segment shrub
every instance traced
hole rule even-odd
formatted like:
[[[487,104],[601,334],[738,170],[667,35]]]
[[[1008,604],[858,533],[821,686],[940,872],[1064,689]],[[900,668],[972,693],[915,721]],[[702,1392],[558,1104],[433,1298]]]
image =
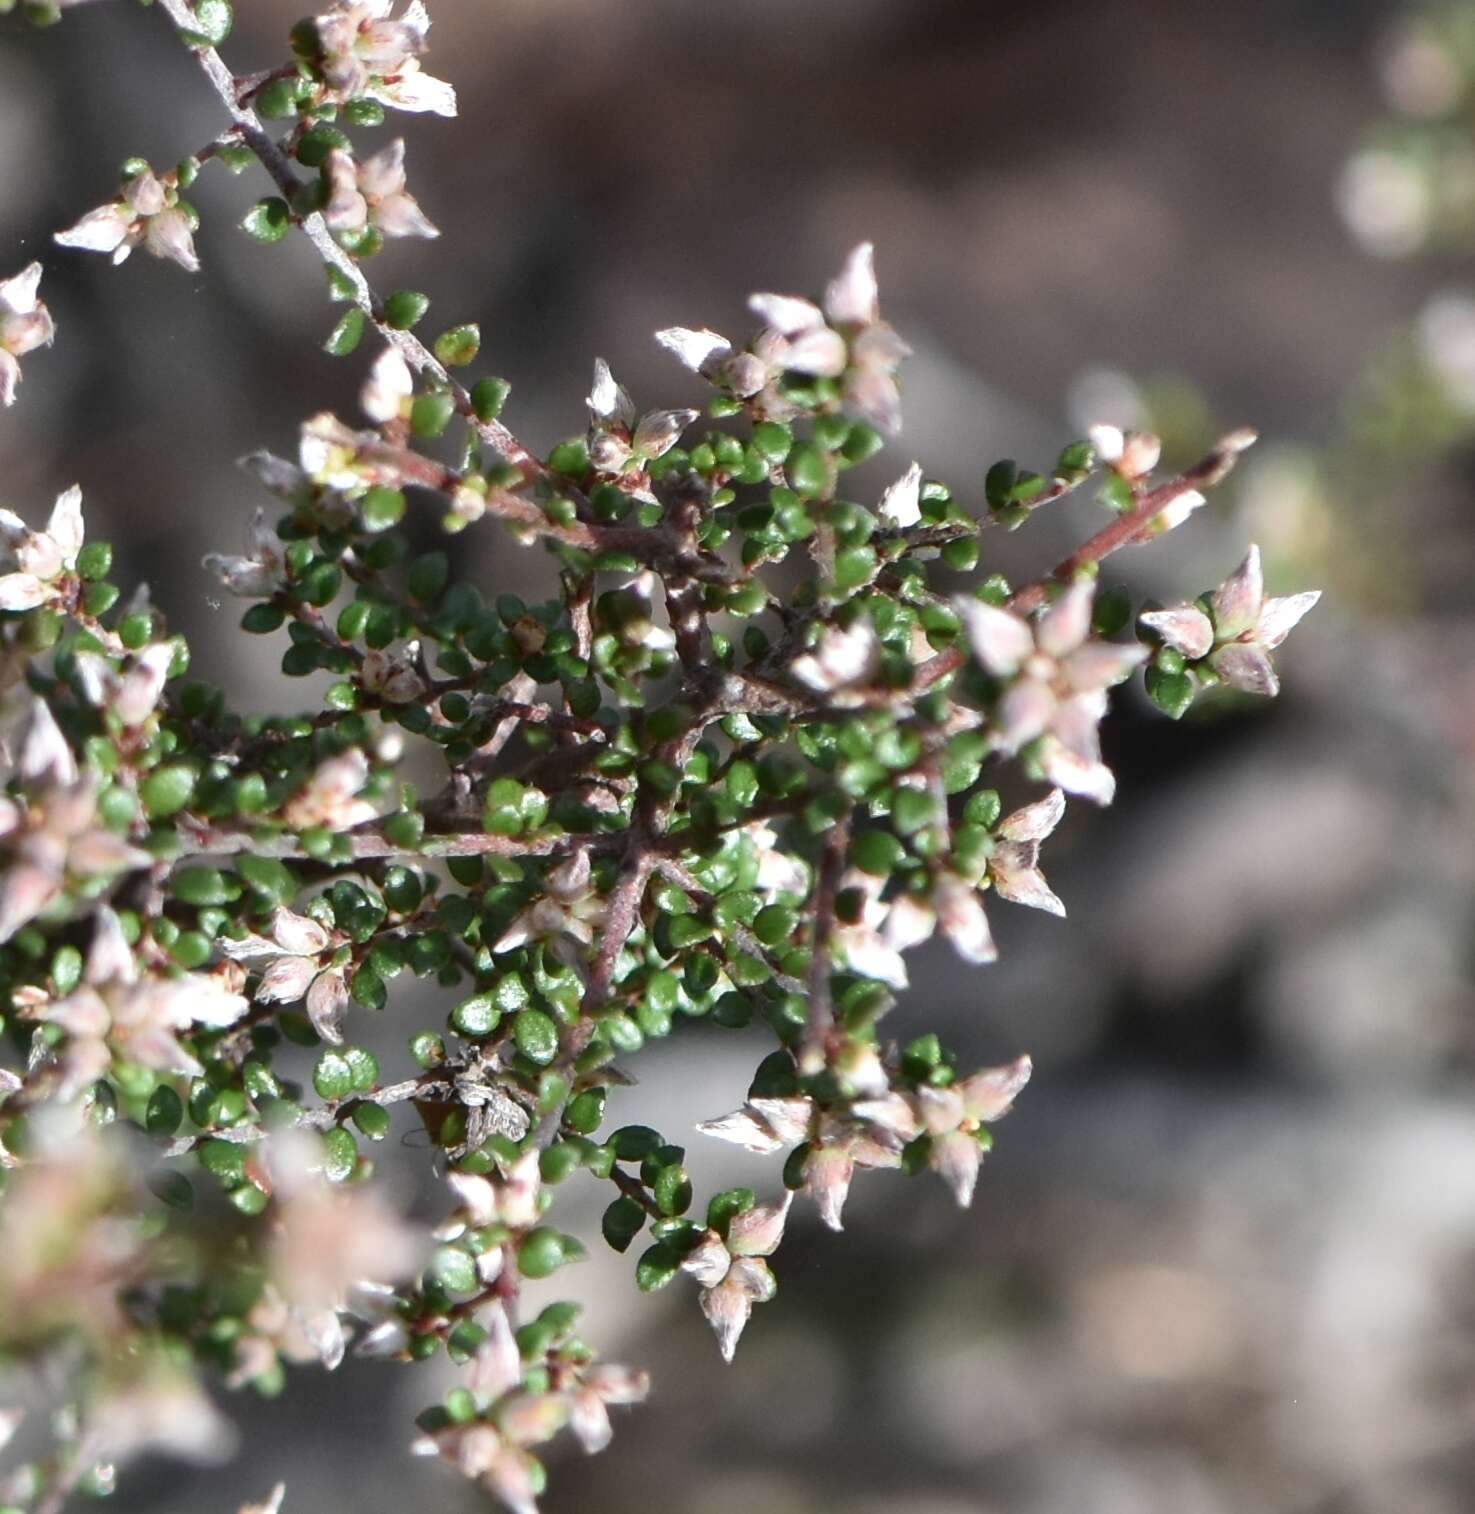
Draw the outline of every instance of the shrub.
[[[562,1275],[587,1244],[558,1226],[557,1191],[579,1170],[610,1189],[601,1232],[647,1292],[688,1277],[725,1358],[776,1285],[772,1263],[796,1192],[836,1231],[858,1170],[932,1171],[967,1205],[997,1123],[1030,1078],[1030,1060],[969,1071],[931,1034],[898,1046],[884,1032],[912,950],[939,931],[973,964],[995,957],[985,895],[1063,915],[1039,859],[1071,796],[1109,804],[1115,785],[1097,741],[1111,691],[1140,672],[1156,706],[1176,719],[1209,687],[1275,694],[1272,653],[1317,596],[1266,597],[1255,548],[1221,586],[1191,603],[1142,607],[1100,578],[1108,558],[1183,524],[1254,437],[1238,431],[1183,473],[1159,477],[1156,439],[1098,427],[1042,473],[995,462],[976,510],[913,462],[876,498],[850,478],[898,433],[905,343],[882,316],[869,245],[853,250],[820,300],[758,293],[750,341],[674,326],[656,340],[710,387],[706,409],[642,409],[598,362],[582,431],[539,457],[507,426],[508,383],[480,370],[480,331],[467,320],[425,339],[426,297],[375,291],[365,273],[386,237],[438,235],[407,186],[403,144],[370,145],[391,111],[456,112],[454,91],[421,69],[429,18],[367,0],[301,22],[282,67],[236,79],[219,54],[233,21],[228,0],[158,0],[221,102],[223,134],[169,170],[129,159],[116,194],[55,239],[122,262],[136,247],[197,271],[202,228],[186,196],[211,164],[264,169],[271,191],[240,222],[265,247],[301,233],[321,255],[340,314],[325,345],[347,359],[372,338],[359,425],[322,412],[302,425],[295,462],[261,451],[244,462],[274,503],[254,515],[244,555],[213,553],[204,566],[247,607],[242,630],[284,642],[283,674],[330,678],[319,708],[293,719],[238,714],[222,689],[189,679],[189,650],[157,606],[112,582],[110,547],[86,538],[80,489],[62,492],[44,528],[4,514],[0,975],[6,992],[0,1112],[6,1246],[0,1257],[0,1352],[55,1365],[68,1385],[56,1435],[2,1490],[8,1507],[51,1510],[144,1448],[199,1454],[225,1431],[201,1380],[277,1393],[292,1362],[451,1357],[462,1383],[421,1417],[419,1445],[524,1512],[545,1485],[538,1449],[567,1427],[589,1452],[610,1439],[609,1409],[644,1397],[644,1372],[602,1362],[579,1335],[576,1301],[523,1310],[522,1282]],[[695,1195],[681,1144],[647,1125],[608,1126],[605,1101],[643,1045],[697,1019],[772,1036],[743,1105],[698,1129],[781,1160],[769,1190]],[[401,522],[430,508],[447,532],[503,530],[555,558],[560,592],[544,603],[484,594],[449,552],[412,553]],[[1013,585],[987,568],[987,544],[1088,483],[1098,486],[1106,524],[1039,578]],[[54,333],[35,263],[0,286],[0,397],[9,405]],[[435,1228],[411,1224],[375,1181],[374,1146],[411,1121],[429,1136]],[[405,1055],[386,1068],[361,1043],[410,978],[439,988],[444,1018],[402,1027]],[[991,783],[1008,769],[1040,790],[1012,810]],[[435,777],[423,792],[400,775],[409,759]]]

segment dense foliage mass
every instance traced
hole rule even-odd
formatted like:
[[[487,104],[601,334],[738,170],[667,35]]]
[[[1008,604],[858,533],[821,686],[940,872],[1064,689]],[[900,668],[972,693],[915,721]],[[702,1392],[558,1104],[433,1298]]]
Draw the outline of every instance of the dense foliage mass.
[[[1104,805],[1115,787],[1097,738],[1111,690],[1140,671],[1155,704],[1174,718],[1213,685],[1275,694],[1272,654],[1317,596],[1266,597],[1257,551],[1196,602],[1146,607],[1099,581],[1104,560],[1184,522],[1254,436],[1237,432],[1186,473],[1157,480],[1157,440],[1099,427],[1042,474],[995,463],[976,511],[914,462],[875,498],[849,478],[899,431],[904,343],[881,314],[870,246],[855,248],[820,300],[759,293],[749,341],[677,326],[656,339],[711,388],[706,409],[644,409],[596,362],[583,430],[540,458],[503,423],[508,384],[474,372],[481,338],[469,322],[422,342],[423,294],[377,295],[362,270],[387,237],[438,234],[408,189],[403,145],[369,138],[395,109],[455,114],[453,89],[422,71],[429,20],[421,4],[345,3],[294,28],[289,63],[236,79],[217,53],[233,20],[227,0],[159,0],[230,117],[222,136],[168,170],[129,159],[116,192],[55,240],[121,262],[136,248],[199,269],[191,185],[212,163],[265,168],[274,189],[241,223],[263,245],[301,230],[320,252],[343,313],[326,341],[342,357],[375,338],[357,423],[324,412],[305,421],[293,460],[262,452],[244,460],[270,499],[248,526],[246,551],[205,560],[255,636],[280,638],[285,675],[325,675],[319,708],[290,720],[238,714],[222,689],[189,679],[189,650],[144,590],[124,593],[72,487],[49,513],[2,514],[0,796],[0,1058],[0,1345],[10,1385],[50,1399],[51,1415],[5,1417],[26,1457],[0,1490],[5,1509],[53,1511],[143,1449],[208,1453],[225,1433],[204,1381],[277,1393],[293,1362],[450,1357],[465,1376],[420,1422],[418,1446],[527,1512],[544,1487],[540,1448],[567,1427],[589,1452],[610,1439],[610,1408],[645,1396],[643,1372],[602,1362],[578,1334],[576,1302],[520,1310],[522,1282],[560,1274],[587,1246],[557,1223],[557,1193],[576,1173],[610,1187],[602,1241],[631,1257],[640,1290],[689,1278],[725,1357],[776,1284],[772,1263],[796,1192],[835,1230],[857,1170],[934,1171],[966,1205],[997,1122],[1029,1079],[1030,1061],[969,1071],[932,1035],[898,1047],[884,1032],[911,950],[939,931],[972,963],[994,958],[985,896],[1063,914],[1039,858],[1071,795]],[[697,1018],[772,1035],[743,1107],[702,1124],[704,1134],[784,1157],[767,1194],[734,1188],[697,1200],[679,1141],[641,1124],[606,1129],[606,1101],[643,1045]],[[446,532],[496,529],[553,553],[560,588],[548,601],[485,595],[445,550],[414,554],[400,526],[410,510],[437,509]],[[1049,573],[1019,586],[988,570],[984,545],[1092,480],[1106,524]],[[0,397],[9,405],[54,332],[36,263],[0,286]],[[426,1133],[434,1227],[412,1225],[374,1182],[374,1152],[399,1107]],[[360,1044],[410,978],[443,990],[440,1019],[403,1028],[404,1058],[387,1069]],[[1039,792],[1009,814],[984,772],[1012,765]]]

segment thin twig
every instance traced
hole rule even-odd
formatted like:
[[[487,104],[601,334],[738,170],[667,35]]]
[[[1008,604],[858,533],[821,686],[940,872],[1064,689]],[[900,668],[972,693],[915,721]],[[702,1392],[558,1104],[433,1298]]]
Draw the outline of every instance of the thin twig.
[[[850,823],[848,815],[838,821],[827,834],[816,885],[808,992],[807,1025],[798,1060],[801,1075],[811,1076],[823,1070],[827,1060],[829,1040],[834,1028],[830,981],[831,977],[830,949],[835,923],[837,896],[849,849]]]

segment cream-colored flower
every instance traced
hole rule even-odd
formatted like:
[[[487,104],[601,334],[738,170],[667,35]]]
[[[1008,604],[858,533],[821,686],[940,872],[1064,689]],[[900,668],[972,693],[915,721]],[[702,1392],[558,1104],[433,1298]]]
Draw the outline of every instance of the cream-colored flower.
[[[869,618],[862,616],[849,626],[829,625],[824,628],[813,648],[797,657],[789,667],[793,675],[813,691],[830,696],[831,703],[838,707],[854,707],[864,702],[864,691],[873,679],[881,664],[880,641]]]
[[[99,824],[96,815],[96,785],[88,778],[68,785],[57,785],[23,802],[0,795],[0,850],[8,859],[0,877],[0,942],[8,940],[23,926],[38,917],[60,898],[70,878],[84,880],[110,876],[153,865],[153,857]]]
[[[233,1025],[248,1008],[248,1001],[209,974],[141,975],[116,913],[105,906],[98,910],[82,984],[69,995],[29,1010],[30,1016],[61,1027],[69,1037],[61,1057],[65,1076],[58,1096],[70,1100],[106,1073],[114,1056],[156,1071],[199,1075],[204,1069],[178,1038],[196,1026],[218,1029]]]
[[[272,917],[270,939],[250,935],[239,941],[222,938],[221,952],[231,960],[252,962],[265,959],[253,998],[259,1003],[290,1003],[306,997],[306,1013],[321,1039],[336,1046],[342,1042],[342,1023],[349,999],[345,966],[333,966],[333,955],[342,938],[311,918],[278,906]]]
[[[781,1203],[756,1206],[732,1217],[725,1237],[709,1229],[682,1262],[682,1268],[701,1285],[700,1304],[718,1339],[719,1348],[725,1361],[731,1361],[754,1304],[773,1299],[778,1286],[766,1260],[780,1244],[793,1195],[787,1191]]]
[[[301,790],[288,801],[283,812],[288,824],[297,830],[317,828],[339,831],[349,829],[375,817],[377,812],[371,803],[357,797],[369,778],[369,760],[359,748],[353,748],[323,762]]]
[[[589,853],[582,849],[550,871],[547,877],[545,894],[517,915],[493,947],[495,953],[512,951],[532,940],[546,940],[552,943],[555,954],[564,960],[569,957],[569,941],[585,948],[592,943],[597,929],[604,919],[607,906],[593,886]]]
[[[311,1344],[314,1353],[330,1370],[341,1362],[346,1343],[340,1315],[348,1310],[354,1289],[392,1284],[413,1275],[425,1260],[430,1238],[390,1208],[376,1189],[333,1184],[323,1176],[319,1142],[301,1132],[289,1131],[273,1137],[267,1153],[276,1217],[267,1272],[290,1317]]]
[[[202,565],[217,577],[228,592],[239,597],[262,598],[270,596],[286,579],[285,546],[272,526],[265,510],[259,506],[253,514],[247,534],[247,552],[244,556],[210,553],[203,558]]]
[[[822,307],[807,299],[766,293],[752,295],[749,307],[765,321],[767,330],[754,344],[755,353],[773,369],[841,380],[845,405],[885,432],[896,433],[901,425],[900,394],[895,371],[911,350],[881,317],[872,243],[861,243],[850,252],[839,275],[828,285]]]
[[[1006,1115],[1032,1074],[1032,1061],[1026,1055],[1009,1064],[982,1070],[943,1089],[924,1085],[914,1092],[893,1092],[881,1098],[855,1103],[852,1113],[905,1144],[923,1135],[928,1137],[928,1165],[948,1182],[960,1207],[969,1207],[988,1139],[984,1127]]]
[[[57,497],[45,531],[30,530],[12,511],[0,509],[0,563],[12,570],[0,575],[0,610],[15,611],[30,610],[62,597],[65,577],[74,573],[85,535],[80,487],[74,485]]]
[[[949,871],[939,875],[929,896],[902,895],[892,901],[881,935],[889,947],[902,953],[930,938],[939,927],[965,961],[981,964],[995,961],[998,955],[978,886],[992,886],[1001,898],[1064,917],[1065,906],[1049,887],[1039,866],[1039,844],[1054,831],[1065,811],[1065,796],[1058,787],[1043,799],[1012,813],[996,826],[990,852],[977,876],[962,877]]]
[[[699,410],[655,410],[639,416],[629,393],[616,382],[604,358],[595,361],[593,384],[586,402],[590,418],[588,445],[591,465],[601,473],[618,474],[630,464],[638,467],[665,454],[675,445],[684,429],[699,417]]]
[[[399,19],[391,19],[393,0],[344,0],[330,11],[315,18],[314,27],[318,48],[313,62],[342,101],[362,96],[403,111],[426,111],[450,117],[456,114],[455,90],[449,84],[420,73],[419,57],[426,51],[430,18],[421,0],[413,0]]]
[[[72,227],[55,235],[54,241],[66,247],[109,254],[114,264],[122,264],[139,244],[155,256],[171,260],[191,273],[199,270],[189,213],[178,204],[177,186],[171,175],[160,178],[147,168],[127,181],[121,197],[88,213]]]
[[[995,713],[993,731],[1001,750],[1010,755],[1029,743],[1040,741],[1039,758],[1044,774],[1062,789],[1107,804],[1114,797],[1115,778],[1102,761],[1097,727],[1107,708],[1106,690],[1129,675],[1149,654],[1141,644],[1114,644],[1090,638],[1095,589],[1091,579],[1079,579],[1032,622],[1006,608],[994,607],[968,595],[954,600],[977,659],[989,674],[1006,682]]]
[[[435,239],[440,232],[421,211],[415,199],[406,190],[405,143],[398,138],[372,156],[359,162],[343,149],[330,152],[325,168],[330,196],[324,214],[330,228],[339,233],[359,233],[372,228],[387,238],[414,236]]]
[[[0,283],[0,404],[8,406],[13,403],[21,377],[19,359],[35,349],[52,344],[55,330],[54,323],[45,304],[37,297],[43,268],[39,262],[33,262],[20,273]]]
[[[361,407],[370,420],[379,426],[398,420],[407,414],[414,391],[414,378],[408,364],[398,349],[391,346],[385,348],[376,359],[360,392]]]

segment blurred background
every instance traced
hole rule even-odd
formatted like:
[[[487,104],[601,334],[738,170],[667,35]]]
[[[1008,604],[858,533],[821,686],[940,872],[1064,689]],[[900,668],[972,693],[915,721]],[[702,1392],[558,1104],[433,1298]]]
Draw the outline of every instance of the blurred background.
[[[1158,426],[1177,465],[1221,428],[1254,423],[1265,441],[1189,527],[1109,575],[1169,598],[1216,584],[1258,539],[1273,588],[1328,591],[1285,655],[1286,694],[1272,707],[1212,700],[1176,727],[1130,696],[1105,730],[1121,793],[1110,812],[1077,805],[1045,858],[1069,922],[993,908],[1002,962],[966,973],[944,948],[920,958],[895,1033],[939,1027],[967,1065],[1032,1052],[1036,1079],[1005,1127],[967,1215],[934,1183],[863,1174],[835,1238],[800,1205],[778,1263],[782,1286],[725,1372],[685,1280],[647,1300],[607,1251],[573,1280],[592,1301],[588,1337],[613,1357],[650,1366],[656,1390],[597,1461],[557,1452],[548,1514],[664,1508],[718,1514],[1455,1514],[1475,1509],[1475,849],[1470,828],[1475,747],[1475,151],[1460,14],[1421,29],[1386,0],[728,0],[439,0],[429,68],[461,90],[457,122],[401,117],[413,189],[445,240],[392,247],[371,276],[431,294],[430,330],[479,319],[487,368],[511,379],[510,424],[540,448],[580,429],[591,359],[604,355],[643,407],[700,402],[699,386],[650,341],[666,323],[743,333],[749,289],[815,290],[857,239],[874,239],[886,313],[911,343],[905,437],[857,486],[880,488],[914,456],[974,504],[994,458],[1042,467],[1091,420]],[[91,534],[119,543],[123,580],[146,578],[203,671],[258,708],[298,704],[269,639],[242,639],[198,562],[206,549],[234,550],[258,496],[230,459],[262,445],[290,454],[299,420],[322,407],[350,413],[372,346],[345,363],[319,350],[336,316],[304,242],[259,249],[232,228],[266,183],[210,170],[193,196],[203,213],[198,278],[139,254],[120,271],[48,240],[112,191],[115,163],[137,152],[163,168],[219,131],[220,112],[157,12],[97,3],[43,34],[0,19],[0,266],[43,258],[58,346],[28,358],[21,405],[0,417],[0,495],[33,521],[73,479],[84,485]],[[285,1476],[289,1511],[480,1506],[450,1473],[406,1458],[411,1415],[445,1389],[438,1369],[348,1364],[337,1382],[303,1369],[277,1403],[237,1402],[249,1449],[222,1471],[144,1465],[117,1498],[126,1510],[224,1510]],[[758,1043],[697,1023],[649,1054],[613,1116],[679,1130],[740,1104]],[[1036,571],[1100,522],[1087,498],[990,547],[990,568]],[[239,74],[279,62],[302,0],[243,0],[228,55]],[[552,582],[542,558],[488,527],[458,539],[486,587]],[[778,1184],[776,1169],[691,1136],[697,1182]],[[607,1196],[581,1177],[574,1210],[591,1230]],[[395,999],[382,1043],[399,1050],[416,1005]]]

